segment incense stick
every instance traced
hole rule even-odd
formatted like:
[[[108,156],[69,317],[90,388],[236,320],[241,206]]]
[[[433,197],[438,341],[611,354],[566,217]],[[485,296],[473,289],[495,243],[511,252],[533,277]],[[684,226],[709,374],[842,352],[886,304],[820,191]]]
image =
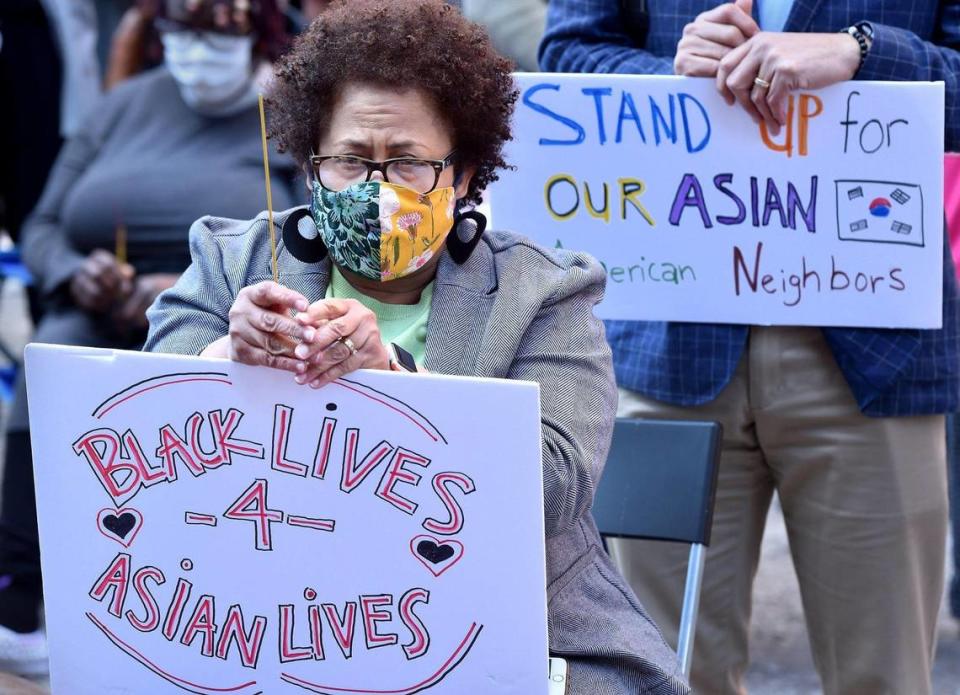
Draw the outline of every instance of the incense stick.
[[[125,225],[122,221],[118,221],[115,230],[115,256],[118,262],[122,265],[127,263],[127,230]]]
[[[279,284],[276,237],[273,218],[271,185],[269,169],[268,152],[263,94],[259,94],[258,97],[263,158],[267,204],[268,219],[270,236],[272,269],[273,277],[274,281]]]

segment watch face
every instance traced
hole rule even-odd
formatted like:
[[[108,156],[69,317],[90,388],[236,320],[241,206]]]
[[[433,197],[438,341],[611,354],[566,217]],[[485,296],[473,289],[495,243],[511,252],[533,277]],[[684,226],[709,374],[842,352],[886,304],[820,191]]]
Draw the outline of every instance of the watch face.
[[[391,343],[397,362],[409,372],[418,372],[416,363],[411,353],[410,353],[395,343]]]

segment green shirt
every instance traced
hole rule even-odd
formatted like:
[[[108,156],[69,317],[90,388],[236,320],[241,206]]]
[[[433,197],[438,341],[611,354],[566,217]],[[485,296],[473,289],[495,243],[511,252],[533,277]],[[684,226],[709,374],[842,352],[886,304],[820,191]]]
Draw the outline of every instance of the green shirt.
[[[383,303],[362,293],[353,287],[349,281],[332,265],[331,279],[324,298],[340,298],[357,300],[376,315],[383,344],[395,343],[410,353],[414,358],[418,365],[423,365],[425,360],[425,345],[427,333],[427,327],[433,292],[433,282],[429,283],[422,291],[419,301],[413,305]]]

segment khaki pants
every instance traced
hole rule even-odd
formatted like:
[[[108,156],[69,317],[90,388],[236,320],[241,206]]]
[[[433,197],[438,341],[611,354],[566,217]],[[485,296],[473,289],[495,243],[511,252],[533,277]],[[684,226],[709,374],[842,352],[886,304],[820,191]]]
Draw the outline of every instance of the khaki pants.
[[[852,695],[930,693],[937,613],[943,588],[947,506],[943,416],[871,418],[862,415],[819,329],[755,327],[733,380],[714,401],[697,407],[673,407],[621,389],[619,416],[718,420],[724,433],[712,543],[708,551],[693,659],[693,685],[697,693],[744,693],[742,678],[747,666],[752,584],[755,577],[766,516],[774,489],[782,504],[814,658],[825,692]],[[688,548],[673,544],[622,540],[611,543],[628,579],[670,642],[676,643]]]

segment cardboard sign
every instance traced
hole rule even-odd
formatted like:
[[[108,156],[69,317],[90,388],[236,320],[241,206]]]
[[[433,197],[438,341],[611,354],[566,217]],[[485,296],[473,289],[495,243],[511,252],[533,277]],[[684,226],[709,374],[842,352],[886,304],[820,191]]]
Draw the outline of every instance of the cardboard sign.
[[[507,159],[516,166],[489,190],[494,226],[519,232],[544,245],[589,252],[602,262],[608,274],[606,299],[597,308],[601,318],[761,324],[936,328],[941,324],[943,233],[942,225],[944,84],[846,82],[817,92],[800,92],[790,97],[788,125],[775,137],[753,122],[741,106],[728,106],[719,96],[712,80],[654,76],[517,74],[520,93]]]
[[[341,694],[546,693],[547,641],[539,395],[535,383],[362,371],[317,391],[295,384],[291,374],[216,360],[31,344],[26,356],[53,691],[76,695],[114,693],[318,693]]]

